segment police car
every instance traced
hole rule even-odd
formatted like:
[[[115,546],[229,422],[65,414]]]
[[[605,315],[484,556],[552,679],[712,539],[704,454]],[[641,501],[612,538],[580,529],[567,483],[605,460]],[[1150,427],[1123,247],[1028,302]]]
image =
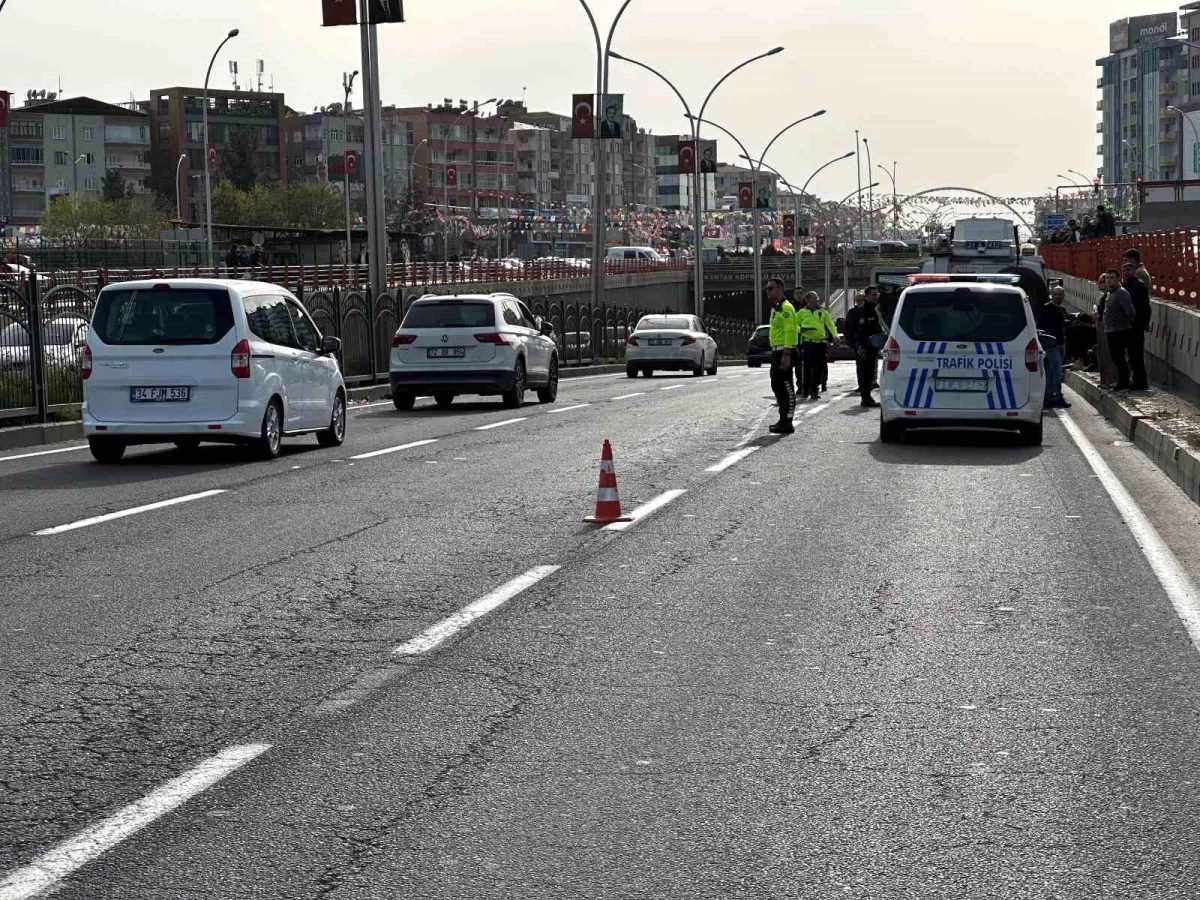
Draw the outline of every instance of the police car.
[[[1042,421],[1046,374],[1034,316],[1027,294],[1017,286],[1020,276],[1007,274],[912,274],[899,299],[887,337],[877,339],[882,345],[883,371],[880,380],[880,439],[886,443],[900,439],[909,428],[931,426],[960,426],[1016,429],[1027,444],[1041,445],[1043,432]]]

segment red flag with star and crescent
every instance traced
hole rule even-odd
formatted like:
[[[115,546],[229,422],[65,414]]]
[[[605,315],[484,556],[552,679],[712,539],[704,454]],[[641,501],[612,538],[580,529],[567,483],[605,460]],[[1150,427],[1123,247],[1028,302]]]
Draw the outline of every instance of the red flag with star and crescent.
[[[356,0],[322,0],[323,18],[323,26],[358,25]]]

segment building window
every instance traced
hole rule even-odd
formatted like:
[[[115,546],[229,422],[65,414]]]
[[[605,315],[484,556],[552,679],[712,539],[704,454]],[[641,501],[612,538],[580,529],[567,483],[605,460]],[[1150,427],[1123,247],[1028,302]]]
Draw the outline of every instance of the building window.
[[[62,151],[55,151],[54,156],[54,165],[59,166],[64,166],[69,164],[68,152]]]
[[[90,126],[88,127],[83,127],[82,132],[82,140],[85,141],[90,142],[95,140],[95,128]]]
[[[83,154],[84,158],[84,164],[92,167],[95,163],[95,158],[94,154],[90,153]]]
[[[56,179],[54,186],[54,193],[62,193],[66,191],[66,183],[65,179]]]
[[[43,165],[43,151],[41,147],[26,147],[16,146],[11,148],[11,161],[13,166],[39,166]]]
[[[51,127],[51,137],[55,140],[66,140],[67,135],[65,126],[57,125]]]
[[[1190,29],[1189,34],[1189,40],[1193,41],[1200,42],[1200,26],[1195,28]]]
[[[87,191],[95,191],[97,183],[95,177],[89,177],[84,179],[84,189]]]
[[[299,168],[304,166],[304,157],[301,155],[293,155],[291,159],[291,164],[296,167]]]
[[[120,157],[116,155],[107,155],[105,158],[105,165],[107,169],[119,168],[120,164]]]

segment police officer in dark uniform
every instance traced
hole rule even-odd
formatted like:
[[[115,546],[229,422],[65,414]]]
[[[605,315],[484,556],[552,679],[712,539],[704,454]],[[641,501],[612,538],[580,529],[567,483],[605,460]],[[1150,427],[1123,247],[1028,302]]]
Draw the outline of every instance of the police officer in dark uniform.
[[[870,337],[884,333],[878,311],[880,292],[877,286],[872,285],[865,289],[865,303],[861,306],[855,306],[847,315],[844,332],[848,342],[856,352],[856,366],[858,386],[862,407],[878,407],[879,403],[873,398],[871,392],[877,373],[879,353],[870,343]]]

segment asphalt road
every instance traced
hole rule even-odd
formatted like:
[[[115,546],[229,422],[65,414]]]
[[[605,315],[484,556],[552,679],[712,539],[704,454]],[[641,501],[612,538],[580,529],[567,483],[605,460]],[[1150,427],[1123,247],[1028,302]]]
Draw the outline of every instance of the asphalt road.
[[[780,440],[764,434],[771,403],[765,372],[723,369],[718,377],[564,381],[558,404],[507,411],[492,401],[398,414],[387,404],[354,410],[345,447],[325,451],[306,438],[273,463],[247,463],[235,448],[135,451],[118,467],[95,466],[85,450],[0,460],[3,639],[0,643],[0,900],[54,893],[55,898],[927,897],[1194,898],[1200,880],[1200,796],[1193,759],[1200,730],[1200,658],[1185,625],[1200,568],[1197,508],[1083,404],[1048,421],[1045,447],[1025,448],[1006,435],[934,432],[895,446],[878,444],[876,416],[858,409],[850,366],[834,366],[828,403],[802,407],[798,433]],[[658,507],[621,532],[588,527],[602,439],[611,439],[625,508]],[[81,521],[195,496],[185,501],[77,527]]]

